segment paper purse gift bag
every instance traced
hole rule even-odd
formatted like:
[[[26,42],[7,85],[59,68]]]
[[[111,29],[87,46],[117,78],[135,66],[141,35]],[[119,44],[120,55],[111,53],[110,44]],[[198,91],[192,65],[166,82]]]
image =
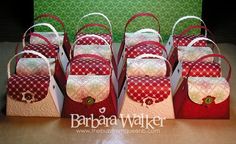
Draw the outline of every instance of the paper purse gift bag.
[[[68,34],[66,31],[64,22],[58,17],[58,16],[47,13],[44,13],[39,15],[33,20],[38,23],[39,21],[44,22],[54,21],[60,24],[61,28],[61,30],[62,31],[58,32],[60,44],[63,46],[63,49],[67,57],[69,57],[69,54],[71,47],[69,39]],[[58,39],[56,35],[53,32],[49,31],[46,32],[42,31],[38,31],[34,33],[36,33],[40,34],[47,38],[52,44],[58,44]],[[30,43],[35,44],[46,43],[37,37],[32,36],[30,39]]]
[[[62,109],[63,101],[64,97],[55,80],[51,72],[49,62],[47,58],[41,54],[37,52],[29,50],[27,50],[19,53],[14,56],[8,63],[8,72],[7,95],[7,106],[6,114],[9,116],[25,116],[48,117],[60,117]],[[36,55],[42,59],[47,68],[47,73],[25,75],[13,74],[10,73],[10,65],[12,60],[17,56],[24,54],[29,54]]]
[[[104,19],[107,24],[106,25],[97,23],[96,22],[92,23],[85,24],[78,28],[77,32],[75,36],[76,41],[77,45],[107,45],[107,43],[110,45],[112,54],[112,62],[114,66],[115,73],[117,76],[117,71],[116,69],[118,61],[117,60],[117,49],[114,49],[116,48],[112,46],[113,39],[112,26],[110,21],[108,18],[108,17],[101,13],[93,12],[95,13],[90,13],[85,15],[81,18],[80,19],[78,23],[80,24],[84,21],[90,17],[91,18],[95,17],[97,18],[101,17],[100,18]],[[89,35],[87,34],[91,34],[99,36],[100,37],[84,37],[85,35]],[[99,29],[94,29],[94,28],[98,28]],[[88,32],[85,30],[89,30]],[[101,39],[102,38],[104,39]]]
[[[121,95],[118,102],[119,108],[119,117],[134,117],[134,115],[139,116],[144,115],[150,117],[148,118],[159,117],[158,116],[163,118],[172,119],[174,118],[174,114],[172,97],[171,90],[170,76],[172,72],[171,66],[167,60],[163,57],[155,55],[149,54],[144,54],[137,57],[135,61],[130,61],[127,66],[127,79],[124,87],[123,87]],[[141,59],[146,61],[150,60],[157,65],[158,70],[154,69],[142,69],[142,73],[135,73],[135,74],[128,72],[133,70],[129,68],[131,64],[132,65],[137,62],[139,67]],[[152,63],[149,67],[154,65]],[[168,69],[166,66],[167,63]]]
[[[37,51],[41,53],[47,57],[51,55],[48,54],[52,53],[54,54],[53,56],[57,55],[57,56],[64,73],[66,70],[66,65],[68,62],[68,58],[65,51],[64,52],[63,46],[60,40],[60,35],[52,25],[48,23],[38,23],[28,28],[25,32],[23,36],[23,42],[22,40],[24,50],[33,50]],[[31,32],[33,30],[31,29],[40,28],[48,28],[51,30],[50,35],[53,35],[53,41],[50,41],[51,38],[45,37],[45,33]],[[49,42],[51,44],[56,48],[52,49],[49,47],[48,46],[48,42],[45,41],[45,40],[38,36],[39,35],[40,35],[47,39]],[[35,33],[31,35],[30,36],[29,44],[26,45],[26,43],[25,39],[27,38],[28,34],[28,33]],[[34,41],[34,38],[35,39],[37,40]],[[32,39],[33,38],[33,41]],[[31,43],[32,42],[34,43]]]
[[[61,51],[62,49],[59,45],[50,43],[48,39],[41,35],[37,33],[29,33],[28,35],[28,31],[34,27],[41,26],[50,27],[58,37],[58,35],[55,30],[50,24],[42,23],[30,27],[25,33],[23,39],[23,50],[33,50],[38,52],[42,54],[46,57],[47,57],[50,62],[52,73],[59,86],[63,92],[65,91],[66,77],[65,78],[64,67],[66,67],[65,61],[66,62],[68,61],[66,55],[61,55],[60,49]],[[23,57],[26,60],[22,60],[17,67],[19,72],[24,72],[27,70],[29,70],[28,72],[31,73],[29,67],[32,70],[36,68],[39,71],[47,71],[45,68],[44,64],[40,62],[44,62],[42,61],[38,61],[36,60],[37,56],[29,54],[24,54]],[[27,36],[34,37],[40,39],[45,42],[43,43],[45,44],[26,44],[26,40]],[[25,64],[28,68],[26,70],[25,68]],[[28,66],[29,64],[31,67]]]
[[[219,54],[211,54],[202,57],[196,61],[190,69],[188,75],[184,79],[174,97],[174,104],[175,114],[176,118],[197,119],[228,119],[230,115],[229,111],[230,99],[230,88],[229,81],[231,74],[231,67],[229,61],[223,56]],[[196,64],[209,57],[214,57],[224,59],[228,65],[229,69],[228,76],[225,78],[221,76],[217,77],[196,77],[188,76],[192,69]]]
[[[138,56],[144,54],[152,54],[166,57],[167,53],[164,46],[158,42],[154,41],[144,41],[132,46],[128,47],[125,49],[124,58],[123,60],[120,60],[120,62],[118,66],[118,84],[119,86],[118,91],[120,92],[122,88],[125,81],[126,75],[127,59],[130,58],[134,59]],[[149,64],[152,61],[148,61]],[[143,66],[145,66],[144,64]]]
[[[201,28],[205,29],[205,33],[204,36],[207,37],[207,29],[206,25],[202,19],[198,17],[194,16],[185,16],[180,18],[175,22],[175,23],[172,29],[171,35],[170,36],[166,44],[166,48],[168,53],[168,59],[172,65],[173,68],[175,68],[177,61],[178,58],[177,53],[178,55],[177,50],[176,48],[179,46],[187,46],[189,42],[190,42],[194,39],[202,35],[198,34],[196,35],[192,35],[186,34],[192,29],[198,28],[201,29]],[[190,26],[183,31],[183,34],[175,34],[176,28],[179,23],[185,21],[189,19],[193,19],[198,20],[204,25],[202,26]],[[199,41],[199,42],[194,44],[194,46],[206,46],[207,43],[203,41]]]
[[[66,89],[67,94],[66,95],[63,108],[63,117],[70,117],[70,114],[77,114],[82,115],[88,117],[95,116],[93,117],[98,117],[102,115],[108,117],[114,115],[116,115],[117,111],[116,97],[114,88],[112,82],[112,74],[111,76],[112,68],[110,62],[102,57],[97,55],[89,54],[82,54],[75,57],[71,59],[70,63],[68,66],[68,73]]]
[[[119,62],[125,50],[124,50],[126,47],[135,45],[143,41],[155,41],[159,42],[160,40],[160,36],[156,34],[151,32],[128,32],[128,27],[133,21],[138,20],[144,20],[139,18],[148,18],[152,19],[154,23],[157,27],[156,31],[158,31],[158,33],[159,35],[160,30],[160,23],[158,19],[154,14],[150,13],[136,13],[130,18],[129,19],[125,25],[123,39],[121,43],[120,48],[118,54],[118,62]],[[144,28],[140,28],[138,29],[142,29]]]
[[[173,94],[175,93],[182,81],[184,77],[186,77],[190,69],[195,61],[201,57],[209,54],[213,54],[213,49],[216,53],[220,54],[220,50],[218,46],[211,40],[202,36],[191,41],[188,46],[184,47],[180,50],[178,51],[181,51],[179,56],[180,60],[175,69],[171,79],[172,85],[172,90]],[[214,57],[210,57],[206,59],[205,59],[197,64],[197,65],[193,67],[189,75],[195,77],[195,76],[200,77],[217,77],[221,76],[221,71],[222,73],[220,61],[214,61]],[[209,47],[192,47],[194,43],[196,43],[201,40],[202,40],[210,42],[215,46],[211,48]]]
[[[112,46],[107,40],[102,37],[98,35],[92,34],[86,34],[88,35],[84,35],[77,38],[72,47],[73,47],[71,51],[72,52],[71,56],[72,58],[72,55],[75,56],[79,54],[95,54],[103,57],[111,61],[116,75],[117,75],[117,66],[115,58],[116,57],[114,53],[113,54]],[[91,39],[94,38],[97,40],[92,44],[86,44],[86,43],[78,44],[78,42],[81,43],[81,41],[83,41],[87,39]],[[100,40],[102,43],[102,44],[99,42]]]
[[[76,40],[72,46],[72,48],[70,54],[70,58],[74,57],[78,55],[85,54],[94,54],[100,56],[109,61],[112,63],[112,80],[114,88],[115,88],[116,94],[118,97],[118,88],[117,73],[117,66],[113,56],[111,46],[105,39],[100,36],[92,34],[90,34],[82,36]],[[104,42],[106,44],[102,45],[98,44],[90,45],[77,45],[77,42],[81,40],[81,39],[92,38],[90,37],[95,37],[95,38],[100,40]]]
[[[197,38],[203,37],[204,36],[198,35],[185,35],[189,32],[194,29],[202,29],[209,33],[208,36],[210,33],[212,38],[214,37],[212,32],[204,26],[200,26],[196,25],[197,26],[190,26],[184,30],[183,30],[181,34],[177,35],[178,36],[174,35],[174,38],[173,51],[170,56],[169,54],[169,59],[174,69],[178,62],[179,61],[181,61],[182,57],[183,54],[180,52],[186,52],[189,54],[185,54],[185,56],[189,57],[184,61],[190,61],[190,59],[194,59],[197,57],[202,57],[200,56],[208,53],[208,54],[212,53],[206,48],[207,46],[207,42],[203,40],[200,40],[194,43],[191,47],[195,52],[195,53],[191,55],[189,52],[184,50],[186,47],[189,51],[189,47],[186,46],[193,40]],[[204,37],[207,38],[206,37],[207,33],[206,32]],[[199,48],[196,50],[194,50],[194,48]],[[200,48],[205,48],[203,49],[198,49]],[[213,41],[215,40],[214,38]]]

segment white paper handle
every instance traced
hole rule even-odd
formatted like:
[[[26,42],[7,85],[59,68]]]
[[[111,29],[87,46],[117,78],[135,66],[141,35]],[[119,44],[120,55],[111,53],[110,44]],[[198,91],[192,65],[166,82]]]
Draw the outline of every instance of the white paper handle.
[[[138,56],[134,59],[141,59],[147,57],[157,58],[162,60],[166,61],[170,71],[169,76],[173,75],[172,74],[172,67],[169,61],[165,58],[161,56],[152,54],[143,54]]]
[[[135,32],[134,35],[136,34],[145,33],[152,33],[157,34],[161,41],[162,41],[162,38],[158,31],[154,30],[155,29],[146,28],[144,29],[142,29]]]
[[[111,47],[109,43],[103,38],[100,36],[93,34],[88,34],[83,36],[82,36],[77,39],[76,40],[73,44],[70,52],[70,58],[72,58],[72,53],[74,49],[77,44],[78,41],[84,38],[88,38],[93,37],[100,39],[105,42],[105,44],[109,46],[110,47]]]
[[[106,22],[107,21],[110,28],[111,33],[112,35],[112,26],[110,20],[109,21],[108,17],[101,13],[95,12],[94,13],[90,13],[86,15],[85,15],[79,20],[79,24],[84,18],[94,15],[102,16],[105,20],[106,18]]]
[[[202,40],[207,41],[208,41],[214,44],[216,48],[218,54],[221,54],[220,50],[216,43],[210,39],[205,37],[198,37],[194,39],[187,45],[187,47],[191,47],[197,42]]]
[[[31,54],[36,55],[42,58],[46,63],[48,67],[49,76],[53,76],[52,75],[50,68],[50,64],[48,60],[45,56],[38,52],[31,50],[26,50],[21,52],[20,52],[13,56],[9,61],[7,67],[8,78],[10,78],[11,74],[10,70],[11,66],[11,63],[13,59],[22,54]]]
[[[58,46],[62,45],[60,44],[60,40],[58,32],[56,30],[51,24],[47,23],[39,23],[37,24],[36,24],[27,29],[24,34],[23,36],[22,43],[24,48],[26,44],[25,43],[25,39],[26,35],[30,29],[34,28],[35,27],[43,26],[48,27],[52,30],[55,35],[58,42]]]
[[[185,16],[183,17],[182,17],[176,21],[172,29],[172,33],[170,34],[174,35],[174,32],[176,27],[178,23],[184,20],[189,19],[196,19],[201,21],[206,28],[206,25],[204,21],[200,18],[196,16]],[[205,30],[205,37],[207,37],[207,30]]]

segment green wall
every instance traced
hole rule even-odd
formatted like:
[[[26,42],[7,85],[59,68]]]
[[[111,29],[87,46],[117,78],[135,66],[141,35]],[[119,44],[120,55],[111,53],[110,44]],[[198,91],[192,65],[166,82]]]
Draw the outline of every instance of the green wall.
[[[113,31],[114,37],[115,42],[119,42],[122,38],[124,26],[128,19],[134,14],[138,12],[150,12],[155,14],[159,18],[161,26],[161,33],[162,37],[166,40],[170,34],[172,26],[177,19],[181,17],[186,15],[190,15],[201,16],[202,6],[202,0],[34,0],[34,15],[36,16],[42,13],[51,13],[56,15],[60,17],[64,22],[71,41],[75,40],[74,39],[74,35],[78,27],[82,25],[78,23],[79,19],[84,15],[93,12],[100,12],[105,14],[111,21],[113,27]],[[149,18],[139,18],[130,25],[129,30],[130,31],[138,30],[141,27],[148,27],[155,28],[155,24],[153,20]],[[93,22],[97,22],[106,24],[105,20],[99,18],[92,17],[87,19],[83,23]],[[179,31],[189,24],[199,24],[199,21],[189,20],[178,27],[177,32]],[[53,23],[56,27],[58,29],[57,23]]]

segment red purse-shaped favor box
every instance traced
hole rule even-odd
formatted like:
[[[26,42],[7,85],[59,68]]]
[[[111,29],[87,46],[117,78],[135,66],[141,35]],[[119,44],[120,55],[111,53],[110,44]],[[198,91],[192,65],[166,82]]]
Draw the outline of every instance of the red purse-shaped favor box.
[[[143,41],[154,41],[159,42],[160,40],[160,35],[159,37],[160,29],[160,24],[158,19],[154,14],[150,13],[138,13],[134,15],[127,21],[127,22],[124,29],[124,33],[123,40],[122,40],[118,54],[118,61],[119,63],[122,58],[123,53],[125,53],[125,48],[131,46],[133,46]],[[143,16],[143,18],[148,17],[152,19],[157,23],[157,27],[158,35],[156,33],[150,32],[140,32],[136,33],[132,32],[126,32],[128,31],[128,27],[132,21],[137,20],[138,18],[142,18]],[[141,20],[143,19],[140,19]],[[124,60],[124,57],[123,58]]]
[[[119,89],[118,87],[119,94],[121,90],[125,81],[126,76],[127,58],[134,58],[140,55],[145,54],[152,54],[161,56],[166,57],[167,53],[164,46],[159,43],[160,42],[152,41],[144,41],[132,46],[128,47],[125,49],[125,53],[122,54],[125,56],[121,56],[125,58],[123,59],[121,59],[119,64],[118,67],[118,76],[119,74],[118,80]],[[154,30],[148,29],[143,29],[143,30],[151,32],[155,31]],[[161,40],[161,38],[157,31],[157,33]],[[164,50],[164,54],[163,52]]]
[[[51,72],[50,67],[50,63],[46,57],[39,53],[31,50],[27,50],[21,52],[17,54],[12,58],[10,60],[8,64],[8,73],[7,96],[7,110],[6,112],[8,116],[29,116],[50,117],[60,117],[62,109],[63,101],[64,97],[55,80]],[[47,69],[46,73],[36,74],[24,74],[18,73],[10,75],[10,65],[12,60],[19,55],[27,54],[36,55],[39,57],[38,60],[43,60],[45,65]]]
[[[109,61],[97,55],[89,54],[81,54],[83,55],[78,55],[71,59],[70,63],[68,67],[68,73],[66,89],[67,95],[65,98],[63,109],[63,116],[70,117],[70,114],[76,114],[83,115],[87,117],[91,117],[91,115],[98,117],[102,115],[107,116],[116,115],[117,111],[116,105],[116,98],[115,91],[113,86],[111,77],[112,69]]]
[[[67,57],[69,57],[69,54],[71,47],[68,35],[66,31],[64,22],[57,16],[48,13],[44,13],[37,16],[34,20],[34,21],[39,22],[37,21],[46,22],[55,22],[59,23],[61,27],[61,31],[59,32],[58,32],[60,44],[63,46],[63,49]],[[53,44],[58,44],[58,39],[56,35],[53,32],[49,31],[46,32],[42,31],[38,31],[34,33],[37,33],[44,36],[45,37]],[[46,43],[40,39],[39,39],[36,37],[32,36],[30,39],[30,43],[35,44]]]
[[[31,33],[28,35],[42,40],[40,41],[45,41],[44,44],[26,44],[25,40],[27,36],[28,31],[34,27],[40,26],[44,26],[49,27],[56,33],[54,34],[58,36],[55,30],[50,24],[42,23],[30,27],[25,33],[23,39],[23,50],[31,50],[36,51],[44,55],[50,62],[52,73],[61,90],[65,92],[66,79],[65,74],[63,68],[64,63],[69,60],[63,58],[61,58],[65,56],[60,55],[60,53],[62,49],[63,48],[56,44],[51,44],[48,40],[48,39],[41,35],[36,33]],[[29,54],[24,54],[23,56],[18,63],[17,68],[16,70],[20,73],[26,73],[31,74],[36,72],[40,73],[47,70],[43,61],[41,60],[36,60],[37,56]],[[17,51],[18,47],[16,50]]]
[[[98,18],[100,17],[104,19],[108,24],[108,26],[103,24],[93,23],[86,24],[82,26],[82,27],[78,29],[75,36],[76,36],[77,45],[108,45],[101,39],[96,37],[92,37],[80,38],[81,37],[88,34],[94,34],[99,36],[106,40],[106,42],[108,42],[111,48],[112,56],[112,63],[114,67],[115,73],[117,76],[117,56],[118,50],[113,47],[112,44],[112,26],[110,21],[108,18],[108,17],[101,13],[90,13],[88,14],[83,16],[79,21],[79,23],[82,23],[86,18],[94,16],[94,17]],[[105,30],[106,32],[95,31],[91,32],[90,27],[91,28],[93,28],[96,27],[100,29],[101,30]],[[86,30],[90,30],[88,33],[83,32]]]
[[[118,104],[119,106],[119,117],[133,117],[137,116],[146,115],[150,118],[161,116],[162,118],[173,119],[174,117],[173,103],[172,99],[170,77],[172,71],[170,63],[163,57],[161,56],[150,54],[144,54],[139,56],[134,59],[127,59],[127,79],[120,96]]]
[[[178,50],[177,52],[179,46],[186,46],[194,39],[198,37],[201,37],[201,35],[187,35],[186,36],[187,32],[191,30],[193,28],[188,29],[190,28],[185,29],[188,30],[183,34],[178,35],[176,34],[175,33],[176,26],[182,21],[189,19],[195,19],[201,21],[203,23],[205,30],[205,35],[203,36],[207,37],[207,31],[206,26],[204,22],[201,18],[194,16],[186,16],[182,17],[176,21],[172,29],[172,32],[169,38],[169,39],[166,44],[166,47],[168,55],[168,59],[172,65],[173,68],[175,68],[177,60],[178,60]],[[204,41],[200,41],[196,43],[193,45],[197,47],[202,47],[207,46],[207,43]]]
[[[197,119],[228,119],[230,114],[229,111],[230,99],[230,88],[229,81],[231,74],[231,67],[229,61],[223,56],[219,54],[210,54],[203,57],[194,62],[187,75],[180,86],[174,97],[174,102],[175,114],[176,118]],[[229,66],[229,70],[227,78],[221,77],[222,76],[216,77],[195,77],[189,76],[192,70],[197,64],[205,59],[210,57],[214,57],[224,59]]]
[[[211,54],[212,52],[212,51],[209,47],[207,50],[207,42],[203,40],[200,40],[196,42],[190,47],[188,47],[189,43],[193,40],[197,38],[203,37],[199,35],[195,37],[193,36],[190,37],[192,38],[185,38],[188,37],[187,33],[194,29],[202,29],[206,32],[204,37],[206,38],[207,38],[207,34],[209,35],[210,33],[211,37],[213,37],[213,33],[208,29],[204,26],[200,26],[196,25],[197,26],[190,26],[183,31],[177,36],[175,36],[179,38],[174,38],[175,40],[174,49],[176,49],[175,52],[177,51],[177,53],[172,53],[172,55],[173,56],[169,57],[169,60],[172,65],[173,69],[175,69],[175,68],[178,63],[178,61],[195,61],[192,59],[198,59],[195,57],[201,57],[202,55]],[[215,39],[212,40],[215,41]],[[184,45],[183,43],[184,40]]]
[[[72,46],[72,48],[70,54],[70,58],[74,57],[78,55],[85,54],[94,54],[100,56],[109,61],[112,62],[113,59],[114,61],[112,54],[111,46],[110,45],[105,39],[100,36],[91,34],[92,35],[87,34],[89,35],[84,35],[80,37],[76,40]],[[102,45],[77,45],[77,42],[81,40],[82,39],[88,39],[92,38],[93,37],[102,41],[106,44]],[[112,70],[112,81],[117,97],[118,95],[118,84],[117,79],[115,73],[116,65],[112,65],[114,70]]]
[[[192,47],[194,44],[201,40],[210,42],[214,45],[213,49],[215,49],[218,54],[220,54],[220,50],[218,46],[211,40],[207,38],[203,37],[198,37],[190,42],[188,46],[183,48],[184,49],[179,50],[180,56],[179,55],[180,60],[171,78],[172,88],[173,95],[177,91],[182,82],[184,77],[186,77],[190,69],[195,61],[201,57],[209,54],[213,54],[213,50],[209,47]],[[189,76],[198,77],[217,77],[221,76],[221,67],[220,62],[215,62],[213,58],[211,57],[206,59],[205,59],[197,64],[191,71],[189,75]]]

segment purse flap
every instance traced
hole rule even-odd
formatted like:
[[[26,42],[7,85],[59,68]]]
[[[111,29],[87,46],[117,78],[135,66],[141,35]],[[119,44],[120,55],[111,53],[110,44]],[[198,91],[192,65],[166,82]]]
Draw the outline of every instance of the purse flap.
[[[48,75],[48,67],[46,62],[41,58],[20,58],[18,62],[17,61],[16,70],[17,75],[27,76],[30,75]],[[53,58],[48,58],[49,64],[50,62],[50,68],[53,75],[55,71],[55,59]]]
[[[58,45],[53,44],[53,49],[47,44],[27,44],[24,48],[24,50],[32,50],[40,53],[44,55],[45,57],[50,58],[55,58],[57,57],[59,48]],[[33,58],[38,57],[38,56],[31,54],[24,54],[23,57],[26,58]]]
[[[125,46],[127,47],[132,46],[144,41],[154,41],[159,42],[160,40],[159,36],[155,33],[125,33]]]
[[[229,96],[230,92],[230,88],[229,84],[224,77],[212,78],[214,77],[189,77],[188,80],[188,93],[189,97],[194,103],[201,104],[209,104],[213,102],[216,104],[220,103],[226,100]]]
[[[213,52],[211,48],[209,47],[191,47],[179,46],[178,49],[178,60],[181,61],[187,61],[187,62],[191,61],[195,61],[203,56],[210,54],[213,54]],[[213,57],[211,57],[203,60],[206,62],[213,62],[214,58]]]
[[[196,64],[191,70],[189,76],[196,77],[220,77],[221,75],[221,67],[219,63],[213,62],[200,62]],[[190,68],[191,68],[194,62],[183,62],[182,65],[182,75],[183,77],[187,76],[188,73]]]
[[[98,75],[87,75],[83,76],[73,75],[69,75],[67,82],[66,88],[67,94],[71,99],[77,102],[84,103],[88,102],[87,101],[92,99],[94,104],[104,100],[109,96],[110,92],[110,76],[102,75],[104,76]]]
[[[74,49],[74,56],[76,56],[80,54],[95,54],[105,58],[106,59],[111,60],[112,52],[111,54],[111,49],[109,45],[76,45]]]
[[[47,96],[48,92],[49,85],[50,81],[50,76],[46,76],[34,75],[26,76],[12,75],[8,80],[8,92],[7,92],[9,97],[15,100],[28,103],[31,103],[39,101],[43,99]]]
[[[178,35],[174,35],[173,38],[173,45],[174,47],[181,46],[186,46],[194,39],[198,37],[205,37],[201,35],[186,35],[182,36]],[[193,44],[193,46],[204,47],[208,46],[207,45],[207,42],[203,40],[201,40]]]
[[[54,32],[35,32],[33,33],[39,34],[46,38],[51,44],[55,44],[58,45],[58,41],[56,36]],[[30,38],[30,44],[47,44],[45,41],[38,37],[33,35],[31,35]],[[63,44],[64,36],[64,32],[58,32],[59,36],[59,40],[60,44]]]
[[[148,44],[144,45],[141,45],[135,48],[132,47],[134,46],[127,47],[126,50],[126,57],[129,58],[134,58],[142,54],[153,54],[161,56],[163,55],[163,50],[157,46]]]
[[[79,39],[78,41],[77,40],[77,45],[106,45],[106,44],[103,40],[96,37],[85,37],[81,39],[80,40],[79,38],[86,35],[87,34],[82,33],[78,33],[80,34],[77,34],[76,39]],[[101,34],[96,33],[98,34],[94,34],[101,37],[107,41],[111,46],[112,43],[112,36],[109,34],[101,33],[103,34],[99,33]]]
[[[110,67],[105,64],[100,60],[96,59],[92,59],[86,58],[87,59],[82,58],[84,59],[77,59],[70,63],[70,74],[73,75],[85,75],[89,74],[104,75],[110,75],[111,72]]]
[[[136,59],[128,58],[127,61],[127,76],[149,76],[164,77],[166,74],[166,65],[165,61],[164,61],[160,59]]]
[[[127,93],[130,98],[135,101],[143,104],[150,105],[163,101],[171,95],[171,88],[170,79],[165,77],[151,77],[145,76],[147,77],[128,77],[128,81],[127,85],[128,85],[127,89]]]

